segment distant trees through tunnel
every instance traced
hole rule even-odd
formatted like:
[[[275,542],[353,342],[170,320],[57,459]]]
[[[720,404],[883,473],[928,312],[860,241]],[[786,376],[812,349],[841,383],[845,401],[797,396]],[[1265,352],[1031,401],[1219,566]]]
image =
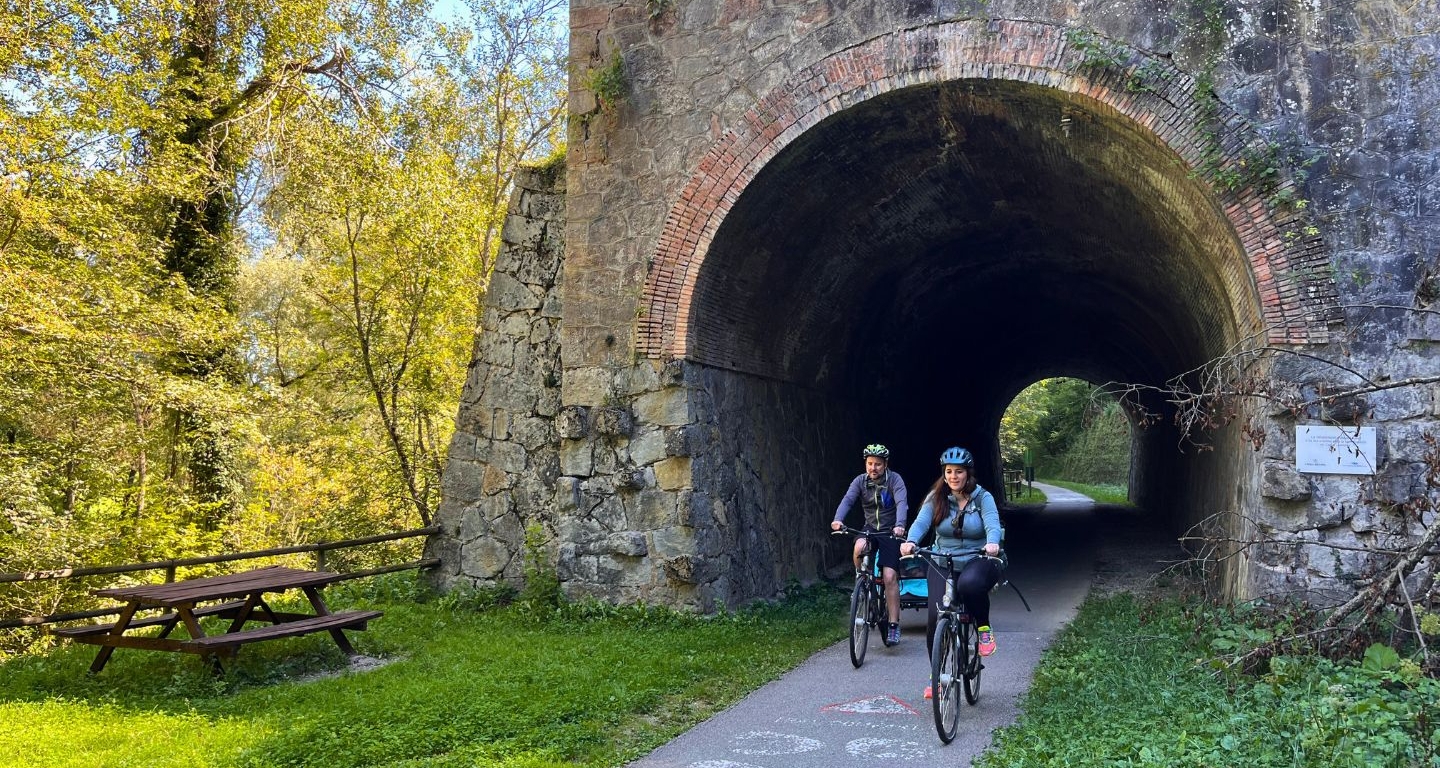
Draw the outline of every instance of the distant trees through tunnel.
[[[1127,489],[1129,478],[1132,424],[1120,401],[1104,387],[1077,379],[1061,377],[1039,381],[1023,390],[1009,405],[1003,417],[999,439],[1005,470],[1021,470],[1031,466],[1036,477]]]

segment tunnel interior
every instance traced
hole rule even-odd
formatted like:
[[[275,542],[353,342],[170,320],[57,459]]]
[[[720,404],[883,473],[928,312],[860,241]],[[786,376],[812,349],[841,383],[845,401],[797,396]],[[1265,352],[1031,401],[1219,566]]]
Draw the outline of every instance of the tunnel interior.
[[[1036,380],[1057,376],[1155,387],[1200,366],[1260,326],[1255,290],[1243,249],[1209,189],[1151,132],[1085,96],[1031,84],[988,79],[915,86],[875,96],[825,120],[789,144],[746,186],[719,227],[696,281],[688,343],[691,361],[831,400],[838,418],[779,431],[825,461],[816,471],[840,484],[859,471],[861,444],[885,441],[916,495],[939,473],[934,460],[947,445],[962,444],[976,451],[980,480],[992,489],[998,486],[999,421],[1014,395]],[[1165,418],[1134,434],[1131,498],[1182,525],[1198,483],[1225,485],[1218,473],[1242,471],[1246,458],[1187,452]],[[832,509],[844,485],[811,507]],[[1151,397],[1145,406],[1164,414],[1163,399]]]

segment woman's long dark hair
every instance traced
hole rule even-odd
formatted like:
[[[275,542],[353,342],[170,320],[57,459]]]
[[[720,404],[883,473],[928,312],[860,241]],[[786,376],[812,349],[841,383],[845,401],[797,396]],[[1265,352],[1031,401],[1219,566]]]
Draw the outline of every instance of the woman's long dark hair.
[[[932,528],[937,527],[948,515],[948,501],[951,495],[945,479],[942,466],[942,473],[932,486],[925,499],[925,503],[930,503],[935,513],[932,517]],[[973,465],[959,465],[965,468],[967,473],[966,481],[960,492],[972,496],[977,487]],[[956,517],[960,515],[961,509],[957,499]]]

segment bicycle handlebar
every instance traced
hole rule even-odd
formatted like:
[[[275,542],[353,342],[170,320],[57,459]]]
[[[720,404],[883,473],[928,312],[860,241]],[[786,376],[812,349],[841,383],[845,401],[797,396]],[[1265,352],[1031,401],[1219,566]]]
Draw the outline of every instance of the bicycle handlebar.
[[[878,531],[865,531],[860,529],[856,529],[842,523],[840,529],[832,529],[830,535],[840,535],[847,534],[856,536],[900,539],[903,537],[898,537],[891,533]]]
[[[917,547],[911,555],[902,555],[902,559],[921,557],[925,559],[945,559],[948,564],[952,564],[956,558],[973,556],[1004,563],[1003,550],[996,555],[990,555],[981,550],[969,550],[958,552],[945,552]]]

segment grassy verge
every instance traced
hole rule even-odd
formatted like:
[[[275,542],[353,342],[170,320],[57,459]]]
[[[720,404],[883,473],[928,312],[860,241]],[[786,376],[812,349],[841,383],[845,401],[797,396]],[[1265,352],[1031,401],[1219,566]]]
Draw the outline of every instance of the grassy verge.
[[[1440,766],[1440,681],[1424,677],[1383,646],[1374,646],[1363,660],[1341,663],[1306,657],[1273,658],[1265,673],[1252,676],[1228,672],[1217,660],[1236,648],[1235,640],[1263,632],[1240,617],[1177,600],[1148,601],[1126,594],[1088,601],[1043,657],[1017,723],[995,733],[994,746],[975,764],[981,768],[1028,766],[1315,766]]]
[[[1041,491],[1028,485],[1022,485],[1020,494],[1007,498],[1008,503],[1017,505],[1032,504],[1042,504],[1046,502],[1047,498],[1045,494]]]
[[[358,595],[348,599],[335,587],[333,604],[376,607],[386,615],[352,636],[360,653],[392,660],[384,666],[361,673],[318,675],[344,668],[344,658],[325,635],[247,646],[225,677],[213,678],[195,656],[119,649],[101,675],[86,675],[94,646],[68,646],[8,660],[0,668],[0,766],[102,766],[291,766],[484,767],[614,766],[647,752],[843,636],[844,595],[834,588],[799,591],[782,605],[705,618],[651,608],[567,607],[557,614],[533,615],[519,606],[476,612],[441,603]]]
[[[1048,479],[1041,479],[1037,481],[1071,490],[1089,497],[1098,503],[1115,504],[1129,504],[1127,487],[1108,484],[1086,484],[1060,480]]]

